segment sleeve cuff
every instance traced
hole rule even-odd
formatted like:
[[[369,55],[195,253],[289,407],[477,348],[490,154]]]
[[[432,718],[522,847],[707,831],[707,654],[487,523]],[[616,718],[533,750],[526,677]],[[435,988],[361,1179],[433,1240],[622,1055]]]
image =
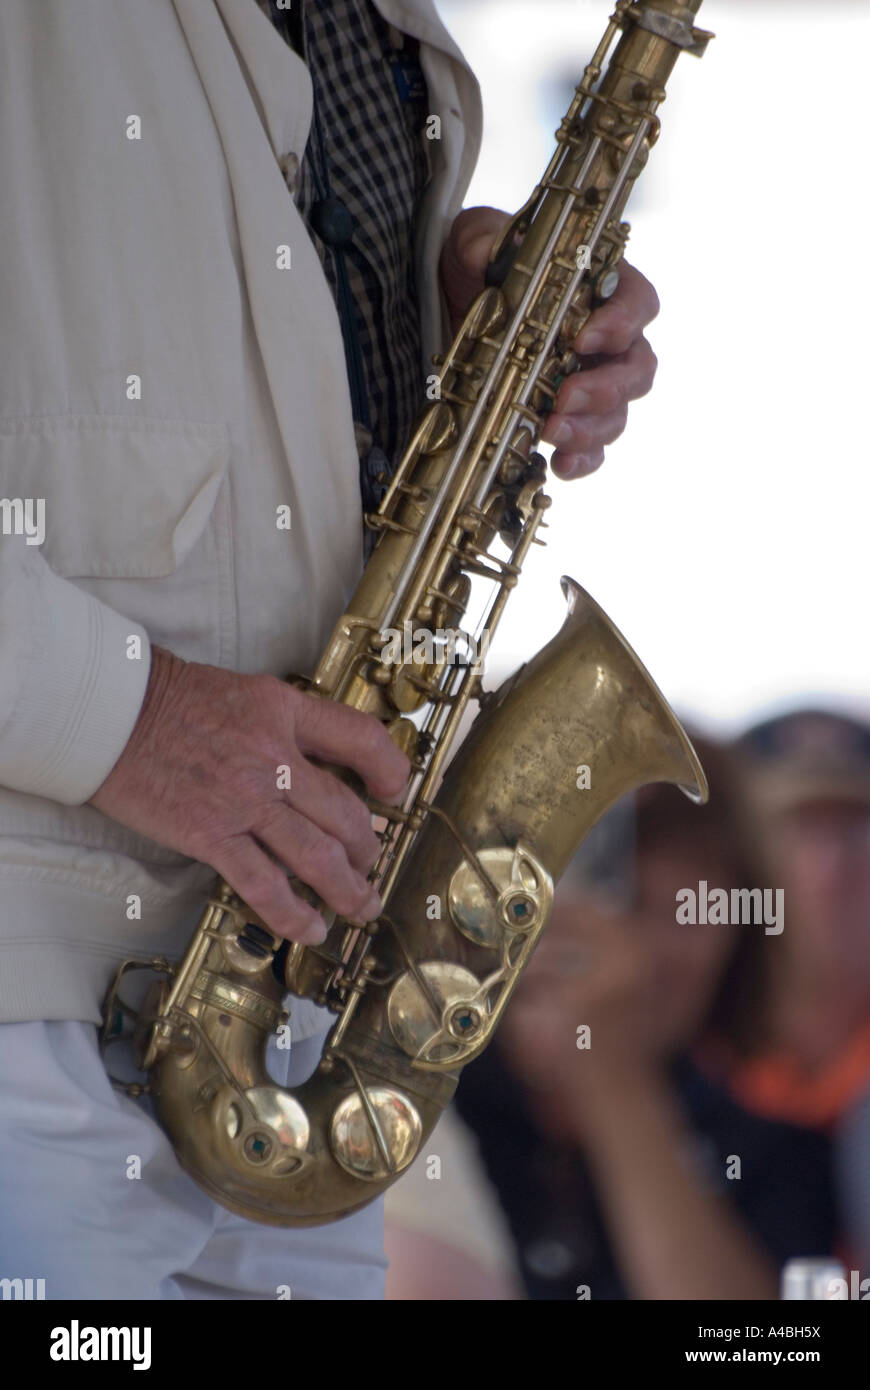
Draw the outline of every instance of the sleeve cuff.
[[[69,805],[84,804],[103,782],[126,746],[143,702],[150,672],[150,645],[145,629],[53,572],[40,557],[29,557],[16,570],[6,593],[0,625],[0,656],[12,683],[0,705],[7,717],[0,720],[0,785]]]

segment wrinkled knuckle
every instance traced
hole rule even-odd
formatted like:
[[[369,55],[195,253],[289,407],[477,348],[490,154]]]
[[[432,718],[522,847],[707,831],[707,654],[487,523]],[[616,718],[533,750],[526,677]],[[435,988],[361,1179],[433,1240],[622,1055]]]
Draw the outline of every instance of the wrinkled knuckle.
[[[345,833],[361,842],[367,840],[371,831],[370,812],[362,800],[358,796],[351,794],[343,807],[343,813],[342,822]]]
[[[289,690],[285,683],[273,675],[265,673],[259,673],[252,678],[263,699],[271,701],[283,701]]]
[[[379,856],[382,848],[380,841],[373,831],[369,831],[361,843],[360,852],[365,863],[370,867],[375,863]]]
[[[323,715],[328,703],[287,682],[278,681],[282,706],[285,713],[285,717],[304,725],[309,730],[316,725]]]
[[[348,905],[351,911],[362,912],[368,907],[372,896],[372,889],[367,880],[363,886],[358,886],[356,882],[349,886],[347,892]]]
[[[638,327],[627,315],[622,315],[614,319],[612,327],[612,353],[616,355],[628,352],[638,335]]]
[[[259,910],[262,907],[271,907],[277,895],[279,871],[272,872],[265,868],[249,868],[244,874],[243,897]]]
[[[186,852],[194,859],[200,862],[209,863],[216,847],[216,836],[205,828],[197,826],[189,830],[186,839]]]
[[[371,826],[371,822],[368,813],[364,812],[364,818],[359,824],[356,830],[355,841],[359,852],[369,863],[373,863],[380,851],[381,843]]]
[[[594,449],[600,438],[601,426],[601,416],[598,414],[578,420],[575,429],[573,439],[567,447],[573,446],[576,451],[584,453]]]
[[[578,430],[582,423],[582,417],[578,417],[571,414],[565,414],[551,430],[551,441],[560,452],[569,452],[573,446],[578,434]],[[559,437],[557,444],[554,436],[558,433]]]
[[[269,719],[282,727],[288,716],[293,710],[293,697],[296,693],[284,682],[272,675],[265,674],[256,676],[258,703],[260,709]]]
[[[377,761],[384,752],[384,740],[389,738],[382,726],[374,717],[369,717],[360,727],[358,739],[358,745],[363,756],[368,761]]]
[[[367,890],[360,890],[355,883],[351,885],[344,882],[331,884],[329,895],[330,905],[340,913],[357,916],[370,895]]]
[[[346,867],[346,855],[338,841],[329,836],[322,836],[310,851],[310,859],[313,867],[331,879],[343,873]]]
[[[205,862],[211,862],[211,856],[222,854],[234,854],[238,841],[238,827],[233,811],[211,803],[197,805],[188,818],[187,843],[197,851],[196,857],[200,857]]]
[[[406,758],[402,766],[396,768],[395,773],[390,775],[389,782],[389,794],[396,797],[400,797],[404,792],[410,778],[412,770],[410,760]]]
[[[261,835],[274,833],[280,831],[286,825],[287,809],[286,803],[278,802],[269,805],[262,810],[256,821],[256,832]]]
[[[340,798],[338,807],[340,820],[340,825],[342,832],[359,838],[365,836],[371,826],[371,813],[360,792],[351,789],[342,783],[338,783]]]
[[[297,851],[307,862],[315,857],[323,837],[321,832],[308,817],[305,811],[301,810],[298,814],[298,820],[294,822],[294,840]]]

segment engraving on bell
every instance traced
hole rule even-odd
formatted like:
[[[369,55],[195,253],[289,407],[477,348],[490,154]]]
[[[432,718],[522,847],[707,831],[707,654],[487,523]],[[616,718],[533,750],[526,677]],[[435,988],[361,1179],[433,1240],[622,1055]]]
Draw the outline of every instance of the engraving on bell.
[[[351,1175],[364,1180],[378,1181],[402,1171],[411,1163],[419,1147],[423,1129],[421,1117],[410,1099],[397,1089],[385,1085],[365,1088],[365,1099],[356,1091],[342,1100],[334,1111],[330,1127],[330,1148],[337,1163]]]

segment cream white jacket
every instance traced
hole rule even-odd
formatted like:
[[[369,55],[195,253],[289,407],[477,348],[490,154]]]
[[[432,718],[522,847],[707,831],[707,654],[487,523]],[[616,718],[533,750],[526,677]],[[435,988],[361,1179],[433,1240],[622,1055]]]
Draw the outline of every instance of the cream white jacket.
[[[308,71],[251,0],[4,0],[0,6],[0,942],[0,1021],[48,1018],[98,1020],[105,982],[123,955],[182,950],[214,872],[121,827],[84,803],[109,773],[136,722],[149,672],[149,641],[187,658],[249,672],[310,671],[360,572],[362,555],[358,469],[340,326],[331,293],[282,173],[305,149],[313,104]],[[421,62],[441,131],[415,252],[423,335],[421,382],[449,335],[436,259],[471,177],[482,137],[479,84],[428,0],[376,0],[383,17],[421,40]],[[290,530],[275,524],[280,507],[290,507]]]

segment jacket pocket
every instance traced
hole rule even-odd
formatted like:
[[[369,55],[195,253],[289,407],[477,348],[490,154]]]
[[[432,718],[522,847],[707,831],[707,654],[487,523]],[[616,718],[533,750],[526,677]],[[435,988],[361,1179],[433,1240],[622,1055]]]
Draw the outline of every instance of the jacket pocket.
[[[29,529],[51,568],[145,627],[151,638],[188,659],[228,664],[235,650],[235,614],[229,494],[230,439],[226,424],[99,415],[71,414],[0,420],[0,494],[26,502]]]
[[[174,572],[193,546],[213,508],[229,459],[229,437],[225,425],[97,415],[64,415],[0,421],[0,479],[5,495],[43,501],[45,533],[41,548],[52,569],[66,577],[160,577]]]

